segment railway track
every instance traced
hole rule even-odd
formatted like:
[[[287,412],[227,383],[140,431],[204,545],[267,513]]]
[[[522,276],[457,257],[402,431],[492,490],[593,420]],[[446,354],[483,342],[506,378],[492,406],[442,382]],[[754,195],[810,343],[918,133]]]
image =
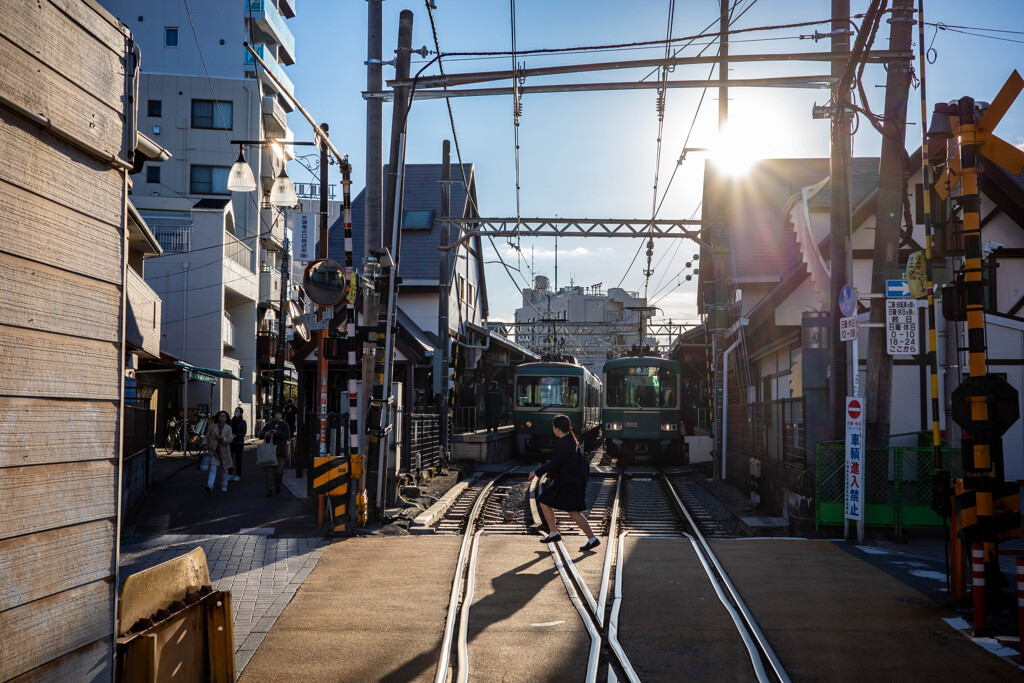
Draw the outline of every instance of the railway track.
[[[576,539],[546,545],[568,596],[590,638],[585,681],[641,680],[625,646],[621,643],[619,619],[631,596],[622,592],[632,561],[626,552],[627,543],[671,543],[673,538],[689,547],[689,571],[704,576],[735,629],[749,660],[749,675],[758,681],[789,681],[788,676],[706,539],[729,537],[729,527],[702,507],[700,494],[695,493],[697,485],[684,471],[629,467],[624,473],[607,466],[598,455],[593,462],[601,476],[592,475],[588,483],[588,520],[598,536],[603,538],[604,555],[599,586],[587,586],[565,544],[572,546]],[[490,534],[517,535],[535,533],[534,523],[541,521],[534,502],[537,490],[525,482],[524,474],[505,473],[469,484],[437,525],[437,533],[464,536],[455,573],[441,654],[435,676],[435,682],[470,680],[467,634],[476,585],[476,570],[481,536]],[[555,514],[563,537],[580,534],[566,514]],[[674,546],[678,553],[685,546]]]

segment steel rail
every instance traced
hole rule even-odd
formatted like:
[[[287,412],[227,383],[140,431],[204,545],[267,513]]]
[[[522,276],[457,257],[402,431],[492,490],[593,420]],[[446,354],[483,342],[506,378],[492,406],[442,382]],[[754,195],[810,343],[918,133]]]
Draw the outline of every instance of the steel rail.
[[[475,577],[480,537],[483,533],[483,529],[479,529],[474,536],[469,563],[465,594],[462,603],[460,622],[458,650],[458,664],[457,679],[458,683],[467,683],[469,674],[468,635],[468,631],[470,608],[475,592]]]
[[[603,628],[608,596],[608,587],[612,562],[615,555],[615,545],[614,541],[619,507],[619,503],[622,484],[622,478],[621,473],[618,478],[609,523],[607,541],[608,545],[606,550],[600,583],[599,594],[600,595],[597,613],[598,624]]]
[[[789,676],[744,602],[740,596],[738,591],[704,537],[695,521],[682,501],[674,487],[666,476],[662,473],[664,482],[680,510],[693,530],[693,534],[690,538],[701,559],[702,563],[707,559],[713,565],[733,602],[741,615],[749,632],[756,640],[758,646],[770,663],[774,673],[781,683],[791,683]]]
[[[616,569],[615,586],[615,596],[613,601],[607,636],[609,644],[615,654],[627,677],[632,683],[640,683],[640,680],[618,640],[618,622],[622,599],[622,579],[624,563],[624,542],[628,531],[618,536],[618,544],[619,564]]]
[[[510,471],[506,470],[486,484],[476,500],[467,520],[467,529],[461,545],[452,586],[452,590],[447,613],[441,651],[435,675],[435,683],[446,683],[448,679],[448,671],[456,616],[458,612],[458,608],[472,535],[471,530],[482,507],[487,494],[497,481]]]
[[[600,652],[601,634],[580,598],[578,593],[564,566],[560,553],[553,543],[548,543],[547,545],[571,602],[573,603],[591,637],[591,646],[588,658],[587,674],[585,679],[586,683],[596,683]]]

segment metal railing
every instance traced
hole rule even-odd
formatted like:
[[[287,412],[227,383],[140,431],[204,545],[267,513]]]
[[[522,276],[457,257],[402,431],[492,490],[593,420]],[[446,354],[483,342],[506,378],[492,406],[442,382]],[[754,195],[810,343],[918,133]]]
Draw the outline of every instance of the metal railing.
[[[274,2],[267,2],[263,0],[247,0],[247,9],[259,14],[254,16],[255,20],[266,19],[268,25],[273,26],[273,32],[280,45],[284,47],[290,56],[295,56],[295,41],[294,36],[287,24],[285,19],[279,12],[278,8]]]
[[[158,242],[165,253],[182,253],[190,251],[191,245],[192,222],[189,214],[183,214],[179,216],[160,214],[147,214],[142,214],[148,225],[153,232]]]
[[[759,403],[743,404],[732,404],[728,406],[728,448],[727,461],[730,479],[740,482],[748,480],[748,461],[750,457],[773,461],[791,469],[802,470],[807,467],[806,436],[804,421],[804,399],[800,397]]]
[[[145,450],[153,443],[154,411],[145,408],[132,405],[125,405],[123,423],[124,437],[123,450],[124,456],[128,457]]]
[[[252,272],[252,249],[246,245],[235,236],[225,231],[225,255],[232,260],[251,272]]]
[[[469,406],[454,408],[451,421],[452,429],[452,433],[460,433],[473,432],[480,428],[478,425],[483,425],[482,421],[478,421],[478,412],[476,407]]]
[[[439,416],[435,413],[411,413],[408,417],[409,441],[407,466],[410,472],[418,473],[424,470],[439,467],[442,463],[442,455],[440,445],[440,431]]]

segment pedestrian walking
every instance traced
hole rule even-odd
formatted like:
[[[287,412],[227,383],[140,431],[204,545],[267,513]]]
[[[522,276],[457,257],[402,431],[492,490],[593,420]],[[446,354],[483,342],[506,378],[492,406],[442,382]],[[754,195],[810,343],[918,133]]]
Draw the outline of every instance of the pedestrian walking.
[[[290,431],[290,435],[294,436],[296,432],[297,418],[298,410],[293,399],[289,398],[286,402],[284,409],[284,417]]]
[[[265,425],[260,432],[259,437],[264,440],[268,440],[276,446],[277,452],[277,461],[276,466],[268,465],[263,467],[265,481],[267,488],[267,497],[272,496],[274,492],[280,493],[291,434],[288,423],[284,420],[282,411],[275,411],[272,420]]]
[[[231,445],[233,441],[233,434],[229,422],[229,414],[225,411],[218,411],[206,433],[206,445],[210,455],[210,463],[206,488],[207,492],[212,492],[215,486],[218,469],[221,473],[221,491],[226,492],[230,476],[229,471],[233,464],[231,452]]]
[[[242,472],[242,462],[247,431],[247,424],[244,418],[244,412],[241,407],[237,407],[231,420],[230,424],[233,436],[231,447],[231,452],[234,465],[233,470],[233,481],[240,481]]]
[[[502,411],[504,407],[504,394],[499,388],[497,383],[492,381],[488,390],[485,395],[485,413],[486,427],[488,432],[496,431],[499,423]]]
[[[558,440],[550,460],[529,474],[529,480],[546,473],[553,477],[554,482],[542,492],[538,500],[540,509],[550,532],[541,542],[550,543],[561,540],[553,509],[564,510],[588,538],[587,543],[580,547],[580,551],[588,551],[600,545],[600,541],[594,534],[582,511],[586,510],[586,486],[589,473],[589,464],[572,430],[571,420],[565,415],[560,413],[552,419],[553,431]]]

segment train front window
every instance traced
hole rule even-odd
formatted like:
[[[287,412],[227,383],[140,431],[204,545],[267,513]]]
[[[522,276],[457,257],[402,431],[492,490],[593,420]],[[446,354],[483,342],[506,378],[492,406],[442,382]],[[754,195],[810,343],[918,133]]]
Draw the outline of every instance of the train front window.
[[[517,379],[516,394],[516,402],[518,407],[551,407],[574,408],[579,406],[579,378],[560,376],[549,377],[535,376],[522,376]]]
[[[644,366],[640,367],[627,367],[610,369],[607,373],[607,403],[608,407],[629,408],[673,408],[678,406],[677,385],[677,373],[671,369]]]

